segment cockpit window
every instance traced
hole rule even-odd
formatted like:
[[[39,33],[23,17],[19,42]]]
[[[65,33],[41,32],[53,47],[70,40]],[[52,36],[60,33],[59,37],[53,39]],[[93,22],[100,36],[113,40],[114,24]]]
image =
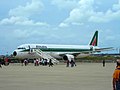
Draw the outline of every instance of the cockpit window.
[[[16,48],[19,49],[25,49],[27,48],[21,47]]]

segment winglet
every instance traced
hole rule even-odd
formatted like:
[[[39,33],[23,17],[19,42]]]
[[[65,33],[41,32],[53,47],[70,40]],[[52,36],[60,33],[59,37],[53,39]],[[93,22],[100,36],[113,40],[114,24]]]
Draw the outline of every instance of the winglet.
[[[94,35],[89,45],[93,46],[97,46],[98,44],[98,32],[97,30],[94,34]]]

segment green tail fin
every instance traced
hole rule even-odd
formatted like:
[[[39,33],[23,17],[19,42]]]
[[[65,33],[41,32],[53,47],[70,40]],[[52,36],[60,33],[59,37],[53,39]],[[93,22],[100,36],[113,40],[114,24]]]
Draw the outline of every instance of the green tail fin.
[[[96,31],[89,45],[93,46],[97,46],[98,44],[98,31]]]

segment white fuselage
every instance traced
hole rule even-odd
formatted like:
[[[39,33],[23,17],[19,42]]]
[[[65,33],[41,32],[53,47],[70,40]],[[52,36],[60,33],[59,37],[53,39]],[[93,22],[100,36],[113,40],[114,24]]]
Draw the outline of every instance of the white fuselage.
[[[41,54],[45,54],[45,53],[50,55],[51,56],[55,58],[62,58],[62,55],[69,54],[75,54],[79,53],[78,54],[77,56],[82,57],[82,56],[86,56],[93,52],[94,52],[94,48],[93,46],[85,45],[63,45],[47,44],[25,44],[18,46],[18,47],[13,53],[13,55],[17,58],[33,58],[31,59],[36,58],[41,58],[39,57],[43,55]],[[36,53],[36,49],[37,51],[39,53]]]

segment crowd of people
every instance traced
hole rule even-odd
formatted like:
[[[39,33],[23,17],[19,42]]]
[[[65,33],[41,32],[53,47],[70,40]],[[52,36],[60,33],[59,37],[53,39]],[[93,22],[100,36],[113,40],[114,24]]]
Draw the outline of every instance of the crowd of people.
[[[54,64],[52,59],[47,59],[41,58],[43,59],[37,58],[36,58],[32,60],[33,62],[31,63],[34,63],[34,66],[40,66],[38,65],[46,66],[53,67]],[[5,58],[2,60],[0,60],[0,68],[2,68],[2,65],[8,66],[10,62],[9,58]],[[66,60],[66,67],[72,67],[76,66],[75,60],[73,59],[69,60]],[[26,58],[27,59],[24,59],[20,60],[21,64],[21,66],[27,66],[29,64],[30,60]]]
[[[2,65],[8,66],[10,62],[10,60],[6,57],[7,58],[2,59],[4,60],[0,59],[0,68],[2,68]]]
[[[39,66],[40,65],[45,66],[49,65],[49,67],[53,66],[53,64],[52,59],[47,60],[49,59],[43,59],[45,58],[39,59],[37,58],[33,60],[34,66]],[[29,60],[27,59],[23,59],[25,60],[21,60],[22,67],[23,66],[27,66],[29,62]]]
[[[53,67],[54,63],[52,62],[55,62],[51,59],[37,58],[36,58],[32,60],[31,60],[33,64],[34,62],[34,66],[40,66],[38,65],[46,66]],[[9,58],[5,57],[7,58],[1,59],[0,60],[0,68],[2,68],[2,65],[8,66],[10,62]],[[69,60],[65,60],[66,62],[66,67],[72,67],[76,66],[75,60],[73,59]],[[27,66],[30,62],[30,60],[26,58],[25,59],[21,59],[20,62],[21,62],[21,66]]]

